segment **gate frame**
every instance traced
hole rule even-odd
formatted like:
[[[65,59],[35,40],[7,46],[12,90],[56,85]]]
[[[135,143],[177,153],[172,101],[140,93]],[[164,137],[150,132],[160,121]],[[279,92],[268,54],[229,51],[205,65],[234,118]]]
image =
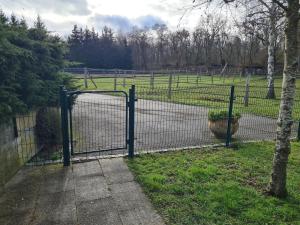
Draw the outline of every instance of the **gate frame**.
[[[97,152],[102,152],[115,150],[126,149],[128,150],[128,156],[133,158],[134,154],[134,132],[135,122],[134,124],[135,112],[135,85],[132,85],[129,91],[129,96],[126,91],[111,90],[113,91],[95,90],[90,90],[82,91],[78,90],[74,91],[67,91],[64,86],[60,86],[60,95],[61,117],[61,126],[63,142],[63,166],[70,166],[70,149],[71,151],[71,155],[74,155],[73,148],[73,143],[72,120],[71,96],[76,95],[87,93],[122,93],[125,97],[126,104],[125,133],[125,148],[119,148],[103,150],[92,151],[81,153],[75,153],[78,154],[85,154]]]

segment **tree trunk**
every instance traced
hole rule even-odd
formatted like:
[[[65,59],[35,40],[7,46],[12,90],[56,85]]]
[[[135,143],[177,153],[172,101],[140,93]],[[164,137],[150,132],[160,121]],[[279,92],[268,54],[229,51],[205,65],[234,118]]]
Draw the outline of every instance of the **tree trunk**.
[[[284,197],[287,195],[286,184],[286,173],[288,158],[291,148],[290,143],[291,127],[293,122],[292,113],[295,91],[297,59],[297,38],[299,15],[299,0],[288,0],[288,4],[286,12],[285,42],[284,61],[284,66],[282,88],[280,110],[277,125],[276,142],[271,179],[267,190],[269,194],[279,197]]]
[[[268,90],[266,98],[271,99],[275,99],[274,81],[275,65],[275,45],[276,39],[275,35],[276,31],[276,17],[275,19],[276,8],[275,3],[272,3],[272,4],[269,15],[269,21],[270,21],[269,25],[269,29],[268,48],[268,67],[267,65],[268,73],[267,77],[268,81]]]

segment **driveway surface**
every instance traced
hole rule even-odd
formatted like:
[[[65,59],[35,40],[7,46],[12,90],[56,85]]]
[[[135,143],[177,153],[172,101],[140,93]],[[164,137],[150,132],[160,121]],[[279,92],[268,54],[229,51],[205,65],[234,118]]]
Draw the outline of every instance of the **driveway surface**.
[[[161,218],[156,212],[138,184],[134,181],[133,177],[122,158],[117,158],[113,159],[106,159],[74,164],[68,168],[61,165],[51,165],[40,167],[28,167],[21,170],[16,175],[6,186],[5,192],[0,197],[0,224],[3,225],[162,225],[164,224]]]
[[[135,134],[135,150],[141,152],[148,152],[155,150],[187,147],[221,143],[223,141],[215,138],[208,128],[208,108],[204,107],[170,103],[166,102],[139,99],[136,103]],[[119,149],[126,147],[126,102],[124,97],[120,97],[98,94],[83,94],[78,96],[76,103],[73,108],[74,152],[83,152],[96,150]],[[276,124],[275,119],[247,114],[242,114],[240,121],[240,127],[237,133],[232,137],[236,140],[246,141],[247,140],[271,140],[275,138]],[[109,154],[126,154],[127,150],[119,150],[117,151],[108,151]],[[296,132],[296,126],[293,131]]]

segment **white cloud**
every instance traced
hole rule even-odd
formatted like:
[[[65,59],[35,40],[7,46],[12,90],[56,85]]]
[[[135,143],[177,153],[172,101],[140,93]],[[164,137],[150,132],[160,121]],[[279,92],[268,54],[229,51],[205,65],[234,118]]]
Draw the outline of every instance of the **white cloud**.
[[[96,15],[90,18],[88,22],[94,27],[98,30],[101,30],[104,26],[108,26],[114,29],[115,30],[129,31],[134,27],[145,28],[149,28],[156,24],[165,24],[167,23],[160,18],[155,16],[149,15],[142,16],[135,18],[129,18],[124,16],[112,15],[106,15],[96,14]]]
[[[77,24],[81,26],[95,27],[97,29],[101,29],[105,24],[116,29],[123,29],[125,32],[133,26],[137,26],[141,27],[147,26],[151,26],[156,23],[165,23],[171,29],[175,29],[179,26],[191,29],[198,23],[201,13],[206,9],[190,11],[185,11],[192,4],[192,0],[100,0],[13,0],[0,0],[0,5],[6,14],[11,14],[13,11],[16,16],[22,16],[31,23],[39,14],[45,22],[49,29],[64,36],[71,31],[72,25]],[[185,12],[187,12],[183,18],[181,18]]]

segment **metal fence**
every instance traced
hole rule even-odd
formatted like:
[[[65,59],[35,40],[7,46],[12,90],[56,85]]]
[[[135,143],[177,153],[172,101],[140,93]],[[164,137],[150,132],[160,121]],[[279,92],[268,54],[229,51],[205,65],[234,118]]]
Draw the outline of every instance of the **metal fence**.
[[[169,90],[168,88],[164,89],[163,88],[152,90],[148,88],[137,88],[137,95],[139,100],[136,104],[136,152],[150,152],[154,150],[193,147],[214,144],[225,144],[226,138],[221,139],[214,136],[209,127],[208,111],[213,110],[224,110],[229,112],[230,94],[231,86],[227,85],[203,85],[200,87],[193,87],[176,89]],[[242,86],[236,86],[233,95],[233,104],[232,111],[241,113],[238,132],[232,136],[231,143],[254,140],[274,140],[276,136],[277,118],[280,103],[280,99],[265,99],[267,89],[253,87],[250,92],[246,104],[245,99],[245,94]],[[296,138],[298,131],[300,113],[299,111],[300,101],[296,95],[294,116],[295,120],[292,130],[292,137]]]
[[[276,99],[266,99],[267,88],[249,86],[247,93],[244,86],[235,85],[233,94],[231,85],[211,84],[202,84],[198,86],[178,87],[154,87],[141,85],[137,86],[129,92],[119,91],[90,91],[66,92],[60,103],[66,107],[61,112],[56,108],[48,108],[38,109],[30,114],[21,116],[17,120],[19,140],[20,154],[24,160],[33,163],[44,163],[63,160],[63,148],[65,149],[64,153],[71,153],[70,157],[77,158],[84,158],[120,155],[128,155],[128,150],[135,154],[175,149],[198,147],[206,145],[217,144],[225,145],[226,141],[232,143],[245,141],[272,140],[276,138],[276,123],[280,100],[280,88],[275,88]],[[241,116],[238,130],[232,137],[216,138],[209,126],[208,112],[212,110],[223,110],[230,113],[230,100],[232,100],[232,113],[239,112]],[[299,93],[297,91],[295,99],[292,133],[293,138],[299,136],[300,102]],[[229,114],[226,119],[227,125],[230,118]],[[72,96],[76,98],[70,101]],[[68,138],[67,142],[62,141]]]
[[[128,155],[165,150],[199,147],[214,144],[228,145],[235,142],[265,140],[271,140],[275,139],[277,113],[279,109],[280,99],[265,99],[267,89],[259,87],[249,87],[246,97],[243,86],[217,85],[207,84],[196,87],[174,88],[149,88],[149,86],[133,86],[130,90],[129,101],[119,95],[124,91],[78,91],[78,95],[73,105],[69,119],[71,134],[69,132],[71,149],[74,157],[77,153],[86,158],[113,155]],[[216,137],[210,128],[208,115],[211,110],[225,111],[227,115],[225,119],[225,134],[223,138]],[[295,101],[294,116],[295,120],[292,130],[292,137],[296,137],[299,129],[299,99],[297,94]],[[233,121],[232,113],[240,112],[239,127],[235,135],[230,135],[230,126],[235,126],[229,120]],[[66,143],[67,153],[70,146]],[[126,144],[122,145],[125,140]]]
[[[63,155],[62,152],[61,121],[60,114],[60,109],[52,107],[45,107],[41,108],[32,109],[31,111],[24,114],[18,115],[13,119],[14,136],[8,145],[13,145],[16,150],[14,157],[18,159],[18,164],[22,165],[27,163],[28,164],[40,164],[51,163],[55,161],[61,161]]]

